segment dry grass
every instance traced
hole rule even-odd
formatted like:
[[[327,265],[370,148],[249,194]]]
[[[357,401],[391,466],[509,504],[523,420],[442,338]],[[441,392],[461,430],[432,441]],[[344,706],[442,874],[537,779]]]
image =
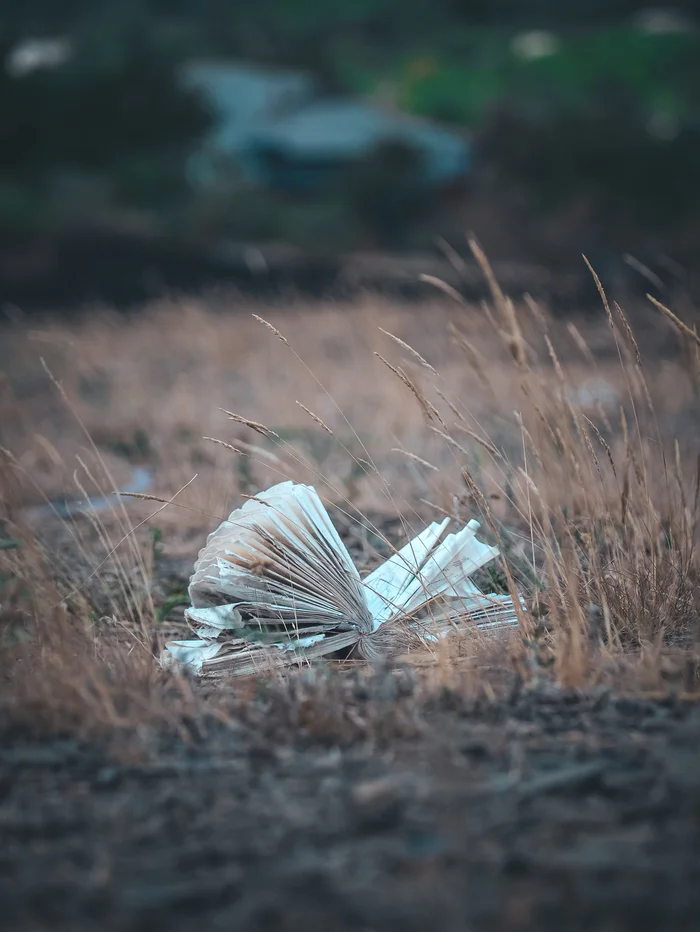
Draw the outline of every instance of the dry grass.
[[[411,660],[424,689],[481,689],[490,694],[512,675],[578,687],[611,680],[628,689],[697,688],[698,554],[700,368],[694,326],[658,314],[653,326],[641,308],[641,346],[625,314],[613,305],[602,324],[557,322],[529,300],[514,306],[493,281],[493,302],[478,310],[439,297],[434,304],[407,308],[369,298],[353,306],[215,309],[192,303],[156,305],[130,320],[101,310],[75,324],[37,320],[5,326],[0,341],[1,472],[0,629],[5,698],[15,713],[52,727],[129,729],[150,722],[178,724],[197,717],[202,690],[184,678],[160,672],[153,656],[205,533],[248,493],[286,477],[313,482],[343,521],[363,516],[351,534],[358,558],[371,566],[392,519],[392,545],[423,523],[446,513],[465,520],[477,512],[505,555],[503,572],[492,574],[492,588],[516,587],[527,594],[530,610],[507,652],[491,640],[463,641]],[[147,466],[153,479],[148,493],[175,503],[121,498],[67,521],[44,507],[48,500],[125,487],[135,465]],[[678,352],[653,354],[675,332]],[[167,575],[179,560],[182,568],[174,582]]]

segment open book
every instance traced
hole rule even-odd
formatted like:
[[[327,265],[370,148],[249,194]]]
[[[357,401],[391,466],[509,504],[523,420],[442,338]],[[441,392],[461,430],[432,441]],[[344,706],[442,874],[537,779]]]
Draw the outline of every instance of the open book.
[[[470,579],[474,572],[498,556],[498,550],[479,541],[475,535],[480,525],[474,520],[457,533],[446,533],[450,518],[432,524],[367,576],[362,579],[314,488],[287,481],[248,500],[214,531],[199,554],[189,586],[190,605],[185,614],[197,638],[166,643],[161,662],[182,664],[203,675],[237,675],[255,673],[345,651],[369,660],[401,654],[434,641],[451,631],[517,625],[517,614],[510,595],[484,595]]]

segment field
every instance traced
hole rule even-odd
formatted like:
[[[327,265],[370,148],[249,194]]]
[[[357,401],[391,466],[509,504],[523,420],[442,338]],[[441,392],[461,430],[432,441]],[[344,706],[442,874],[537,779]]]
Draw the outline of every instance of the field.
[[[700,664],[698,649],[698,510],[700,506],[700,358],[692,308],[673,306],[681,321],[642,301],[624,309],[602,300],[599,316],[562,320],[528,299],[511,303],[492,281],[492,300],[478,308],[436,287],[434,300],[404,307],[369,295],[351,304],[261,306],[239,299],[164,302],[129,316],[98,308],[70,321],[9,314],[0,334],[0,635],[3,738],[0,753],[0,883],[7,929],[216,929],[670,929],[691,926],[698,915]],[[351,658],[257,679],[200,681],[160,668],[155,659],[164,641],[181,631],[188,574],[207,533],[248,495],[286,477],[315,484],[362,572],[428,522],[447,514],[461,523],[476,515],[505,560],[479,580],[487,591],[521,591],[529,607],[512,636],[465,636],[374,668]]]

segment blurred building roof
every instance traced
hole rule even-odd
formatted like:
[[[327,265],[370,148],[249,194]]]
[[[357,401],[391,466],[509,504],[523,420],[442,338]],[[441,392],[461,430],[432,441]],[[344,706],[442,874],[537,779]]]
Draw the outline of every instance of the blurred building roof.
[[[462,134],[431,122],[348,98],[327,97],[308,104],[296,111],[261,127],[254,137],[256,145],[277,149],[291,159],[313,162],[345,161],[361,157],[382,143],[401,142],[419,151],[425,164],[425,173],[429,180],[440,181],[463,175],[469,169],[470,149],[468,141]]]
[[[196,176],[205,177],[209,171],[209,161],[217,157],[239,154],[248,147],[252,135],[269,121],[298,108],[317,95],[317,85],[313,77],[304,73],[231,62],[191,61],[182,68],[182,81],[185,86],[199,92],[212,110],[215,118],[214,128],[208,135],[201,151],[194,156],[190,167]]]
[[[192,177],[203,181],[215,172],[214,162],[222,157],[233,159],[245,173],[262,183],[294,184],[288,166],[295,164],[300,178],[304,175],[303,187],[313,187],[315,177],[334,164],[361,158],[381,143],[401,142],[417,150],[422,158],[426,181],[442,182],[465,175],[470,167],[471,146],[463,134],[432,122],[351,98],[322,96],[313,77],[304,73],[236,63],[191,62],[185,67],[183,76],[186,85],[202,92],[217,117],[217,123],[200,150],[192,158],[190,168]],[[263,155],[273,151],[281,158],[279,171],[272,170]]]

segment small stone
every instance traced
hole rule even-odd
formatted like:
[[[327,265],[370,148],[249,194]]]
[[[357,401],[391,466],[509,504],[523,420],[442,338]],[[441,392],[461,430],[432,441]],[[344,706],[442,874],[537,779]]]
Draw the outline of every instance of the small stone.
[[[120,775],[117,769],[113,767],[104,767],[97,774],[94,782],[96,787],[107,789],[113,787],[119,783]]]
[[[351,791],[351,796],[359,823],[365,829],[387,829],[395,826],[399,820],[403,810],[405,801],[403,787],[400,781],[392,776],[388,776],[369,780],[356,784]]]

